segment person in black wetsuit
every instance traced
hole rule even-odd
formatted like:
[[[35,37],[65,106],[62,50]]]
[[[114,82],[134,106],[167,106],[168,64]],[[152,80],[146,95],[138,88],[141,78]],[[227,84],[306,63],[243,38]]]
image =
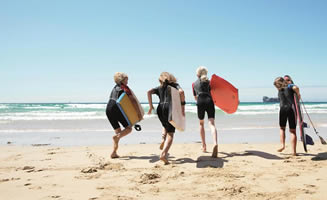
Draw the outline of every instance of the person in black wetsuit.
[[[280,139],[282,147],[277,150],[278,152],[282,152],[285,148],[285,134],[286,124],[288,120],[291,136],[292,153],[295,157],[296,155],[296,146],[297,142],[296,129],[296,110],[294,100],[294,93],[295,93],[300,97],[299,89],[296,85],[292,84],[288,84],[288,82],[282,77],[277,77],[274,82],[274,86],[278,89],[278,96],[280,100],[279,122],[280,128]]]
[[[110,96],[110,98],[107,104],[106,111],[106,115],[115,132],[116,135],[113,136],[113,151],[111,154],[111,158],[117,158],[119,157],[117,153],[119,140],[123,137],[129,134],[132,130],[131,126],[128,125],[128,123],[121,112],[116,102],[122,93],[125,92],[129,97],[132,103],[137,111],[139,109],[136,101],[132,95],[131,91],[127,85],[128,83],[128,78],[127,74],[120,72],[116,72],[114,76],[114,80],[116,84],[112,90]],[[126,129],[122,130],[121,129],[120,124]],[[142,118],[141,114],[139,114],[140,116],[138,117]]]
[[[216,158],[217,157],[218,149],[217,136],[217,132],[215,124],[215,107],[211,96],[210,89],[210,81],[207,76],[208,70],[204,66],[200,66],[196,71],[196,72],[198,79],[192,84],[193,92],[194,97],[196,102],[198,118],[200,122],[200,133],[202,144],[202,151],[207,153],[206,149],[205,132],[204,125],[204,121],[205,113],[207,113],[208,117],[208,121],[211,131],[211,133],[213,137],[214,145],[212,155],[212,157]]]
[[[150,89],[147,93],[149,105],[149,109],[148,114],[151,114],[153,109],[154,109],[152,101],[152,94],[156,94],[159,98],[159,104],[157,108],[157,114],[161,123],[163,127],[163,134],[161,146],[162,152],[160,156],[160,160],[164,162],[164,164],[169,164],[168,159],[168,152],[172,144],[175,130],[175,127],[170,124],[168,120],[169,114],[169,109],[171,102],[171,98],[168,92],[167,85],[171,86],[179,90],[181,100],[182,108],[182,113],[185,117],[185,99],[184,92],[177,82],[175,77],[171,74],[167,72],[162,72],[159,78],[160,86]]]

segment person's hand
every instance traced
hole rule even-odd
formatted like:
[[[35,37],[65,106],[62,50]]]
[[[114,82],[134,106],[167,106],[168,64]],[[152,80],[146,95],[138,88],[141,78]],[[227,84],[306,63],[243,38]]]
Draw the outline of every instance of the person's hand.
[[[149,108],[148,115],[150,115],[151,114],[154,107],[153,106]]]
[[[139,120],[143,120],[143,115],[142,117],[141,113],[138,113],[138,116]]]

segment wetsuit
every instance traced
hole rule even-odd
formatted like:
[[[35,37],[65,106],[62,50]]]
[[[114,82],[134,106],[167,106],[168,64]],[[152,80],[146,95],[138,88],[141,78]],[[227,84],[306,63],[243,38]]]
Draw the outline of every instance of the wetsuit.
[[[291,129],[295,129],[296,127],[296,119],[294,97],[294,92],[292,88],[295,85],[291,84],[287,87],[282,89],[278,92],[278,96],[280,100],[280,105],[279,120],[279,124],[281,128],[285,128],[286,126],[287,121],[288,121],[290,130]]]
[[[215,118],[215,109],[213,101],[211,96],[210,89],[209,81],[202,81],[199,79],[193,83],[193,95],[197,97],[197,108],[198,118],[201,120],[203,120],[205,116],[205,112],[207,112],[208,118]]]
[[[175,132],[175,127],[170,124],[168,119],[169,117],[169,108],[171,104],[171,97],[168,93],[168,91],[167,86],[169,85],[177,89],[179,89],[181,88],[178,83],[170,83],[168,84],[164,83],[164,85],[152,89],[153,93],[154,94],[158,95],[159,99],[159,104],[157,108],[157,114],[162,125],[166,130],[170,134]]]
[[[106,113],[107,117],[113,128],[113,129],[117,129],[120,128],[119,122],[120,123],[126,128],[128,125],[128,123],[121,112],[116,102],[120,95],[124,92],[128,93],[129,95],[130,91],[128,87],[123,85],[119,85],[117,84],[112,90],[109,101],[108,101],[106,109]]]

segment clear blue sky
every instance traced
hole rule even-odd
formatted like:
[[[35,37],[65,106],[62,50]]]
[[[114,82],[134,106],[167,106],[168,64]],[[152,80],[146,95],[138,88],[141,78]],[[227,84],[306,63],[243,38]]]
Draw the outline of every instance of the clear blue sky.
[[[141,101],[146,101],[146,90],[158,85],[158,76],[163,71],[168,71],[174,74],[186,92],[187,101],[192,101],[191,84],[196,79],[195,70],[200,65],[207,66],[210,74],[216,73],[236,86],[239,90],[241,101],[261,101],[263,95],[276,96],[277,92],[272,84],[275,77],[290,74],[301,89],[304,101],[327,101],[327,1],[323,0],[208,0],[129,0],[120,1],[44,0],[34,1],[0,0],[0,102],[107,102],[110,91],[114,85],[113,74],[117,71],[126,72],[129,76],[129,84]]]

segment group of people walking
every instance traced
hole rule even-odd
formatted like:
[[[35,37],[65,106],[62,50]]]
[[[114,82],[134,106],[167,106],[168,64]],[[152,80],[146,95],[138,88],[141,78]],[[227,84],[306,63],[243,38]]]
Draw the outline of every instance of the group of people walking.
[[[169,109],[171,102],[167,88],[170,86],[178,90],[181,99],[182,113],[185,117],[185,94],[174,75],[168,72],[162,72],[159,77],[159,86],[150,89],[147,93],[149,108],[148,114],[151,114],[154,109],[152,99],[152,95],[157,95],[159,98],[159,103],[156,110],[159,119],[162,125],[162,141],[159,147],[162,151],[160,155],[160,160],[164,162],[164,164],[169,164],[168,157],[168,152],[173,142],[175,127],[169,123]],[[205,113],[207,113],[209,125],[213,139],[212,157],[216,159],[218,152],[218,147],[217,130],[215,124],[215,106],[210,91],[210,81],[207,75],[208,71],[206,67],[202,66],[199,66],[196,71],[197,80],[192,84],[193,92],[197,107],[197,111],[200,127],[199,126],[202,145],[201,151],[207,152],[204,124]],[[135,109],[138,110],[137,100],[133,97],[132,92],[128,86],[128,77],[126,73],[117,72],[114,76],[115,85],[111,92],[109,101],[107,105],[106,112],[107,117],[115,132],[113,139],[113,150],[111,154],[111,158],[117,158],[119,157],[117,153],[119,141],[123,137],[131,133],[132,127],[128,124],[123,115],[118,108],[117,101],[121,94],[125,92],[130,98]],[[300,96],[298,87],[293,84],[292,79],[288,76],[275,78],[274,84],[279,91],[278,95],[280,99],[280,113],[279,117],[280,131],[280,135],[282,147],[277,151],[282,152],[285,148],[285,129],[287,120],[288,120],[291,134],[291,142],[293,151],[293,155],[296,155],[296,133],[295,129],[296,125],[296,119],[294,109],[294,101],[293,96],[295,92]],[[121,129],[121,124],[125,129]]]

